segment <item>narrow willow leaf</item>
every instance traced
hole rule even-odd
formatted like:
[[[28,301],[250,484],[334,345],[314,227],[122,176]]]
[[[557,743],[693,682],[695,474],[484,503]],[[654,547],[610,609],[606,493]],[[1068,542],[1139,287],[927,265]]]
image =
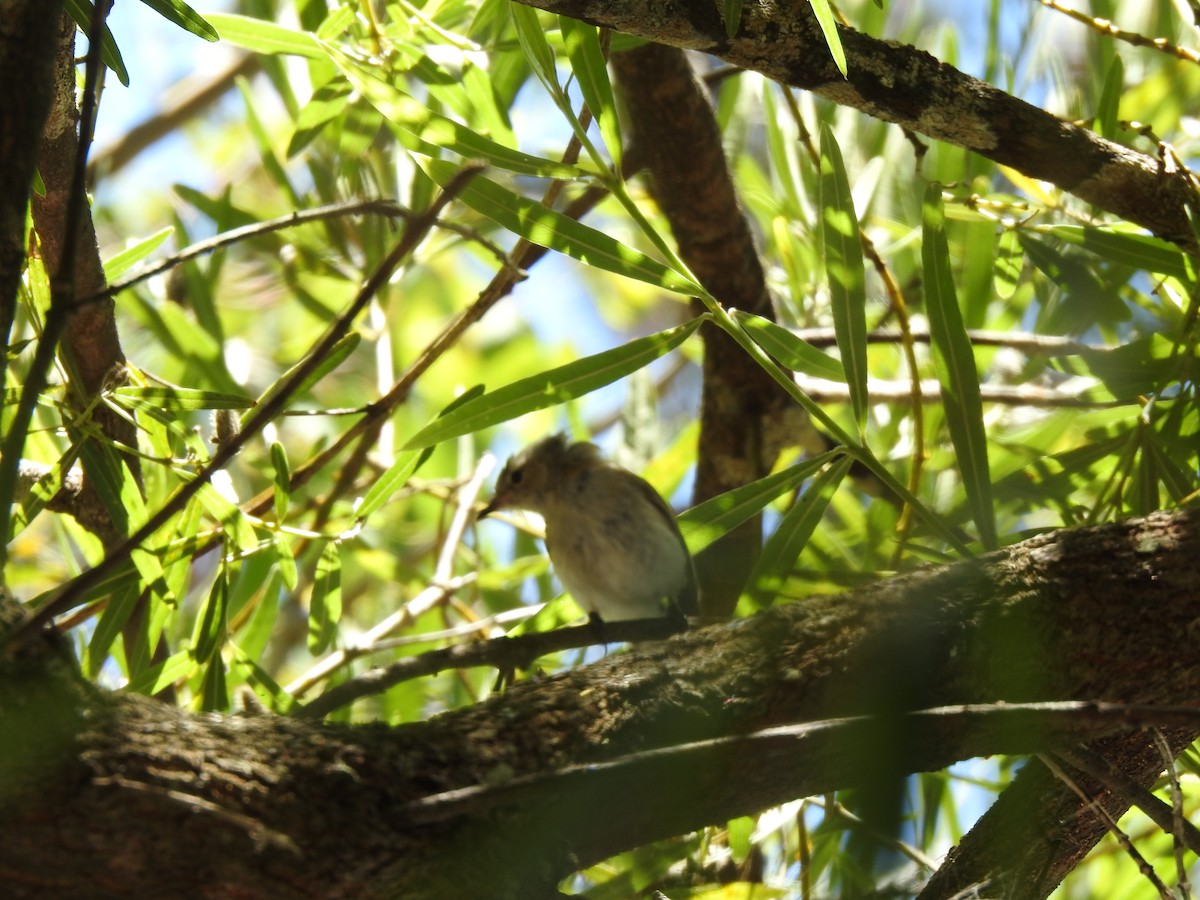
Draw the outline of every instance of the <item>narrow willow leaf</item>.
[[[359,92],[386,118],[418,139],[420,143],[408,148],[428,156],[441,155],[442,150],[449,150],[471,160],[480,160],[496,167],[520,174],[548,177],[576,178],[588,173],[586,169],[534,156],[503,145],[446,116],[439,114],[420,101],[383,78],[379,68],[365,65],[331,49],[329,55]]]
[[[834,458],[840,451],[830,451],[748,484],[728,491],[694,506],[679,516],[679,524],[689,549],[693,555],[758,513],[777,498],[795,489]]]
[[[130,535],[148,519],[140,489],[125,460],[113,448],[92,440],[84,440],[81,445],[81,454],[84,470],[119,534]],[[130,558],[147,587],[166,598],[167,589],[161,564],[156,555],[143,547],[139,547],[130,552]]]
[[[114,37],[107,24],[104,23],[101,41],[101,57],[104,64],[115,73],[123,86],[129,87],[130,82],[129,75]],[[65,9],[85,36],[90,32],[94,4],[89,0],[66,0]],[[44,185],[41,194],[44,196]]]
[[[153,695],[176,682],[190,678],[199,668],[189,649],[184,649],[174,654],[166,660],[151,667],[129,681],[125,688],[126,692],[148,695]]]
[[[433,449],[431,445],[419,451],[407,451],[399,454],[393,463],[373,484],[356,510],[356,514],[360,521],[365,519],[383,506],[432,455]],[[441,419],[451,412],[483,395],[485,387],[481,384],[477,384],[464,391],[446,406],[437,417]]]
[[[1176,245],[1164,240],[1150,236],[1109,229],[1069,225],[1056,225],[1046,229],[1047,233],[1073,244],[1080,246],[1106,260],[1144,270],[1168,275],[1184,280],[1189,279],[1185,256]]]
[[[202,686],[201,699],[201,710],[207,712],[222,711],[228,709],[230,703],[226,667],[222,655],[218,653],[213,655],[209,661],[205,670]]]
[[[606,234],[576,221],[535,201],[523,197],[481,176],[476,176],[460,190],[458,199],[520,236],[536,244],[568,255],[590,266],[618,274],[671,291],[687,295],[704,294],[703,289],[688,277]],[[441,160],[428,160],[426,169],[435,182],[445,185],[460,171],[460,167]]]
[[[1119,123],[1119,107],[1121,96],[1124,90],[1124,69],[1122,60],[1119,54],[1113,54],[1111,62],[1105,76],[1105,80],[1097,106],[1095,121],[1095,131],[1108,140],[1118,139]]]
[[[829,0],[809,0],[810,4],[817,19],[833,59],[844,78],[847,74],[847,65],[844,51],[837,28],[837,24],[830,5]]]
[[[136,606],[141,595],[140,585],[135,581],[130,581],[118,591],[110,595],[107,606],[98,618],[87,648],[86,668],[89,679],[98,677],[108,657],[112,644],[121,633]]]
[[[764,546],[760,557],[749,579],[748,606],[744,610],[739,603],[739,613],[760,610],[772,604],[794,569],[796,561],[822,517],[834,492],[845,476],[854,460],[845,455],[830,464],[826,471],[817,476],[785,516]]]
[[[674,328],[632,341],[612,349],[518,381],[473,399],[428,425],[407,441],[402,449],[407,451],[425,447],[582,396],[628,375],[676,348],[708,318],[705,314]]]
[[[289,159],[295,156],[317,137],[330,123],[336,120],[344,114],[352,96],[352,87],[345,81],[338,79],[315,90],[309,101],[300,112],[293,125],[293,133],[286,152]]]
[[[598,123],[601,135],[612,159],[614,168],[619,171],[621,164],[622,140],[612,87],[603,50],[601,46],[597,27],[566,16],[559,16],[560,28],[570,63],[580,90],[589,109]]]
[[[274,441],[271,446],[270,453],[274,474],[274,509],[277,522],[283,522],[286,517],[290,492],[290,466],[285,448],[280,442]]]
[[[527,61],[535,75],[552,93],[559,89],[554,52],[547,41],[536,9],[520,4],[509,4],[508,6],[519,41]]]
[[[326,59],[327,55],[322,43],[311,34],[283,27],[272,22],[234,14],[220,13],[209,13],[207,18],[219,33],[221,40],[261,54],[274,55],[280,54],[300,56],[320,60]]]
[[[840,151],[830,128],[822,126],[820,142],[821,232],[831,295],[835,332],[856,421],[861,431],[865,425],[869,402],[867,386],[867,343],[865,271],[858,222],[848,181]]]
[[[257,549],[259,543],[253,527],[246,516],[238,506],[226,499],[210,484],[205,484],[196,494],[198,501],[203,505],[205,510],[217,523],[229,540],[230,544],[242,553],[249,553]]]
[[[142,3],[179,27],[205,40],[213,42],[218,41],[219,37],[216,31],[202,16],[181,0],[141,0]]]
[[[723,0],[723,12],[726,34],[731,39],[736,36],[740,27],[744,2],[744,0]]]
[[[1010,299],[1015,293],[1019,284],[1024,260],[1024,255],[1016,229],[1007,229],[1001,234],[998,242],[993,274],[993,287],[997,297],[1003,300]]]
[[[809,375],[843,383],[845,379],[844,367],[836,360],[771,320],[739,310],[733,310],[730,315],[744,329],[754,342],[786,368]]]
[[[354,511],[359,519],[365,519],[383,506],[393,494],[403,486],[429,455],[420,450],[400,452],[392,464],[371,486],[359,507]]]
[[[929,317],[932,349],[942,393],[945,414],[968,502],[985,548],[992,549],[997,545],[986,433],[975,358],[958,305],[945,230],[940,185],[933,183],[927,188],[923,205],[923,227],[922,258],[927,312]]]
[[[271,546],[278,568],[279,573],[287,590],[294,591],[298,583],[298,572],[291,546],[286,535],[279,532],[273,532]]]
[[[226,640],[228,622],[229,574],[226,566],[220,566],[205,604],[197,617],[192,641],[193,653],[197,662],[206,664],[219,650]]]
[[[275,570],[269,576],[247,624],[238,634],[236,641],[237,653],[253,660],[260,659],[274,631],[278,612],[278,604],[283,576],[281,570]]]
[[[150,409],[166,409],[182,411],[220,409],[247,409],[255,406],[255,401],[248,396],[223,392],[154,385],[142,387],[132,386],[117,387],[112,394],[121,399],[126,405]]]
[[[115,254],[103,263],[106,278],[111,284],[134,265],[148,257],[155,250],[174,234],[174,226],[168,226]]]
[[[308,624],[308,649],[315,655],[325,652],[335,640],[342,610],[340,544],[331,540],[324,548],[316,567],[310,605]]]

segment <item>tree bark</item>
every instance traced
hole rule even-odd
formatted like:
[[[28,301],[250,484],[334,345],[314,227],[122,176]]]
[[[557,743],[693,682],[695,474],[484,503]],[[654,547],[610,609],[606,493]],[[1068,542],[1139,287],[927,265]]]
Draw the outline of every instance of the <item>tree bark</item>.
[[[920,717],[903,711],[965,703],[1079,700],[1200,707],[1200,644],[1178,638],[1194,631],[1200,575],[1200,514],[1192,512],[1044,535],[986,557],[902,576],[846,595],[818,598],[638,648],[566,674],[526,682],[477,706],[401,727],[322,725],[276,716],[198,716],[136,696],[87,692],[57,671],[44,672],[28,659],[3,659],[0,671],[0,764],[7,801],[0,815],[0,877],[13,897],[534,897],[550,895],[560,878],[611,854],[795,798],[941,767],[970,756],[1063,748],[1118,732],[1130,723],[1120,717],[980,719],[972,714]],[[762,734],[762,729],[849,716],[866,717],[840,726]],[[1053,814],[1086,823],[1090,814],[1076,803]],[[995,860],[971,875],[1000,879]],[[1022,840],[1031,849],[1045,837],[1026,829]],[[1160,714],[1175,726],[1186,711]]]

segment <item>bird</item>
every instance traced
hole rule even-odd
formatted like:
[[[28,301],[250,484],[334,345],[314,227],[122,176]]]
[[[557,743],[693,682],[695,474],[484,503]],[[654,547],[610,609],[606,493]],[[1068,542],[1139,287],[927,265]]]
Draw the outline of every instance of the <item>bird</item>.
[[[570,443],[564,433],[543,438],[511,457],[500,474],[493,497],[477,515],[479,520],[500,509],[518,508],[538,513],[544,518],[546,550],[560,582],[595,623],[673,616],[686,626],[686,617],[699,615],[698,590],[693,561],[671,510],[654,488],[641,477],[604,459],[598,446],[589,442]]]

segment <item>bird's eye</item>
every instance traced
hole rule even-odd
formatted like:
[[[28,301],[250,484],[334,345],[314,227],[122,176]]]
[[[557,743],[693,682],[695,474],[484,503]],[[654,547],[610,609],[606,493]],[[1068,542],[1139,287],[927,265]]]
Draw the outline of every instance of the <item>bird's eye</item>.
[[[523,479],[523,469],[517,469],[511,473],[510,480],[512,484],[520,484]]]

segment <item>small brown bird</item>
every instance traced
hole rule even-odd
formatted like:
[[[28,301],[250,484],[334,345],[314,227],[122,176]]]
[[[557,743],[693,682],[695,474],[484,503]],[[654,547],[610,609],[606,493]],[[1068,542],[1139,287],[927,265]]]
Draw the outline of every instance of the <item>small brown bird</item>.
[[[598,446],[585,442],[569,444],[565,435],[557,434],[531,445],[510,459],[499,476],[494,497],[479,514],[480,520],[498,509],[521,508],[541,514],[545,521],[546,547],[560,582],[591,618],[612,621],[698,614],[698,590],[692,560],[671,510],[652,486],[635,474],[602,459]]]

